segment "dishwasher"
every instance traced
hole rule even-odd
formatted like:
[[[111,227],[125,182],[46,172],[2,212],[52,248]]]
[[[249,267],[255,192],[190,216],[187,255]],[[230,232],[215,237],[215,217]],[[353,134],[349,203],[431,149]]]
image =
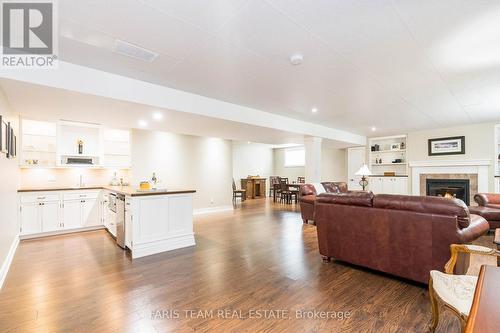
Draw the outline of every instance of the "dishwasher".
[[[125,231],[126,233],[125,226],[125,196],[117,193],[116,198],[116,242],[118,246],[125,249]]]

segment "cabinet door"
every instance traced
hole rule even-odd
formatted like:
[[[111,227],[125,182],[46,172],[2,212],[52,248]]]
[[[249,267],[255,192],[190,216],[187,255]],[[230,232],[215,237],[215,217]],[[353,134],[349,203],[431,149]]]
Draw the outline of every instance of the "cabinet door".
[[[387,194],[394,194],[394,178],[390,177],[383,177],[382,180],[382,192],[380,193]]]
[[[380,177],[370,177],[369,180],[370,184],[369,187],[372,192],[376,194],[382,193],[383,190],[382,185],[382,178]]]
[[[125,245],[130,249],[132,249],[133,232],[132,223],[132,215],[131,204],[133,203],[129,202],[131,201],[126,199],[125,206]]]
[[[100,214],[99,203],[99,199],[86,199],[82,201],[82,223],[84,227],[101,225]]]
[[[403,177],[396,177],[395,180],[394,186],[395,194],[399,194],[404,195],[408,194],[407,183],[407,178]]]
[[[21,205],[20,216],[21,214],[21,234],[24,235],[29,234],[38,233],[42,231],[40,218],[39,215],[39,203],[30,203]]]
[[[61,224],[59,216],[59,202],[45,202],[40,205],[40,211],[42,230],[44,232],[57,230],[61,229]]]
[[[65,229],[69,229],[82,227],[81,200],[68,200],[64,201],[63,216],[63,225]]]

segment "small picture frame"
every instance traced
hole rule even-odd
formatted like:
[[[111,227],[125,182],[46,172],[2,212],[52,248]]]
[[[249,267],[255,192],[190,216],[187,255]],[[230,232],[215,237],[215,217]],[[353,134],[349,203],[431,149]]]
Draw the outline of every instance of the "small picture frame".
[[[7,154],[8,148],[8,125],[3,121],[3,117],[1,115],[0,118],[0,152],[6,154]]]
[[[401,148],[401,144],[399,143],[392,143],[390,146],[390,150],[394,150],[394,151],[402,149]]]
[[[452,137],[438,138],[428,139],[428,156],[452,155],[465,154],[465,136],[455,136],[457,137]]]

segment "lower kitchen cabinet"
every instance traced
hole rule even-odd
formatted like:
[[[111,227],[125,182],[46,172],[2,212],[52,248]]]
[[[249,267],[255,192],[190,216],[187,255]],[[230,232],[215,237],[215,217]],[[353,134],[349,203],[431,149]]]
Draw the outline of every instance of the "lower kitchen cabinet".
[[[21,218],[20,219],[21,227],[20,231],[22,235],[27,234],[38,233],[42,231],[41,221],[39,211],[39,203],[27,203],[20,206],[20,214]]]
[[[378,194],[399,194],[404,195],[408,194],[407,181],[407,177],[369,177],[369,188],[373,193]]]
[[[71,191],[58,192],[54,191],[49,194],[29,193],[31,192],[19,194],[20,203],[19,216],[21,235],[31,235],[39,233],[51,232],[103,225],[100,191],[89,192]]]
[[[23,235],[57,230],[61,229],[61,222],[59,216],[59,212],[60,206],[59,202],[35,202],[33,203],[25,203],[20,206],[21,224],[20,233]]]
[[[78,228],[82,227],[82,223],[81,200],[68,200],[63,202],[63,224],[66,229]]]

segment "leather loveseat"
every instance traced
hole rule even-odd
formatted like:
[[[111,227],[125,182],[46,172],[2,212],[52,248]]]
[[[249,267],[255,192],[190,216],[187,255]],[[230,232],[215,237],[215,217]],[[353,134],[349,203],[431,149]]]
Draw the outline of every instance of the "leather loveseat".
[[[471,213],[479,215],[485,218],[489,223],[491,229],[500,228],[500,194],[483,193],[479,193],[474,196],[474,201],[480,206],[473,206],[469,207]]]
[[[327,260],[332,258],[423,283],[428,283],[430,270],[441,270],[450,257],[450,244],[470,243],[488,231],[489,227],[487,221],[481,216],[470,214],[467,206],[461,200],[444,198],[395,195],[374,195],[370,192],[349,192],[332,195],[326,193],[317,196],[315,207],[315,216],[320,254]]]
[[[300,207],[302,219],[304,223],[308,223],[308,221],[314,221],[314,207],[317,194],[316,186],[319,186],[319,184],[304,184],[300,186],[300,190],[299,194],[300,198]],[[343,182],[322,182],[321,184],[324,190],[328,193],[343,193],[347,192],[347,183]]]

